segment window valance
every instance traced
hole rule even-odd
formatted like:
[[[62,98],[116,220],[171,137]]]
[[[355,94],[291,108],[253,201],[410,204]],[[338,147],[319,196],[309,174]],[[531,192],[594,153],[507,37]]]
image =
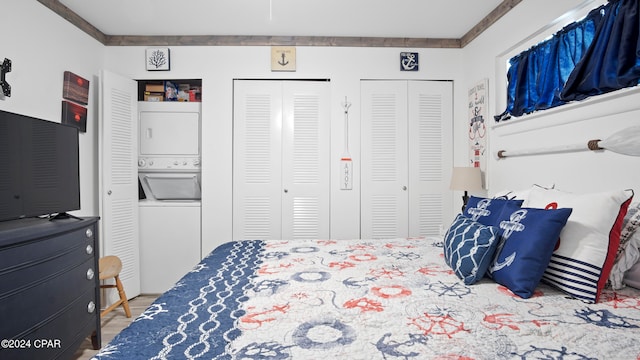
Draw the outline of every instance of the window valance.
[[[577,100],[623,88],[637,85],[640,78],[640,46],[639,37],[640,29],[639,0],[614,0],[593,10],[582,20],[568,25],[550,38],[515,56],[509,60],[507,95],[507,108],[502,114],[494,116],[496,121],[506,120],[513,116],[517,116],[562,105],[570,101]]]

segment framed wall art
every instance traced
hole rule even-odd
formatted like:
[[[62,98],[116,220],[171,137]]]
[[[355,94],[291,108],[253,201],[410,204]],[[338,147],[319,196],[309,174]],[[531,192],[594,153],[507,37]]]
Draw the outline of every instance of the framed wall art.
[[[271,71],[287,71],[296,72],[296,48],[292,46],[273,46],[271,49]]]
[[[74,103],[67,101],[62,100],[62,117],[61,122],[64,124],[76,127],[82,132],[86,132],[87,109],[84,107]]]
[[[170,71],[170,48],[150,48],[146,50],[146,70],[151,71]]]
[[[83,78],[69,71],[64,71],[63,92],[63,98],[69,100],[85,105],[89,104],[88,103],[89,87],[89,80]]]
[[[400,52],[400,71],[419,71],[419,53],[415,52]]]
[[[468,116],[467,120],[469,143],[469,160],[471,166],[481,168],[484,172],[486,165],[487,127],[486,123],[488,115],[488,79],[481,79],[476,85],[469,89],[468,96]]]

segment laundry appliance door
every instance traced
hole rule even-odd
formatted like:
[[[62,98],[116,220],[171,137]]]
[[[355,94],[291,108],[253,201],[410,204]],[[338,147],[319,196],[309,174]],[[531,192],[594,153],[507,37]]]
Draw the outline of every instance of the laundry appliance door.
[[[139,173],[140,181],[146,196],[148,199],[163,200],[201,200],[200,173]]]

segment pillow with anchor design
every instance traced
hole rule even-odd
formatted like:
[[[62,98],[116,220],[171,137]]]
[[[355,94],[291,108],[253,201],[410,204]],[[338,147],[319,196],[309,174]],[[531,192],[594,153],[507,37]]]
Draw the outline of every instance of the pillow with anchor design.
[[[488,270],[488,275],[496,282],[506,287],[515,294],[523,298],[531,297],[539,283],[549,263],[555,247],[558,243],[560,234],[572,212],[572,208],[550,209],[522,208],[515,210],[506,208],[500,216],[496,225],[502,232],[502,236],[496,250],[495,256]]]
[[[523,200],[512,200],[493,198],[487,198],[471,196],[464,211],[463,215],[471,219],[484,225],[494,226],[496,225],[496,221],[505,208],[516,210],[522,205]]]

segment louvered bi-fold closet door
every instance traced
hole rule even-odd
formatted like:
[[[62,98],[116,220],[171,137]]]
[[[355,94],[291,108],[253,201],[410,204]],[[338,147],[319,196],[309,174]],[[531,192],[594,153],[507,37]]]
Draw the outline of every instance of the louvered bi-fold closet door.
[[[451,220],[453,197],[449,187],[453,158],[453,106],[452,83],[448,81],[408,81],[408,126],[409,200],[409,236],[425,236],[438,234],[440,225],[449,225]]]
[[[361,237],[366,239],[371,238],[391,238],[408,236],[408,195],[407,126],[407,81],[362,81],[361,86],[362,107],[361,134],[362,159],[361,174]]]
[[[138,188],[137,165],[137,83],[133,80],[117,74],[102,70],[100,76],[100,131],[99,146],[100,168],[100,206],[101,256],[116,255],[121,259],[123,266],[120,277],[129,299],[141,293],[138,230]],[[117,291],[107,291],[107,305],[119,298]]]
[[[434,235],[438,233],[439,225],[450,221],[451,203],[451,194],[447,187],[452,161],[452,90],[450,82],[423,81],[361,81],[362,104],[361,141],[362,152],[361,233],[361,238],[385,238]]]
[[[329,81],[290,81],[283,83],[282,169],[283,173],[282,239],[327,239],[330,235],[330,140]]]
[[[234,169],[233,192],[233,238],[237,240],[244,239],[282,239],[325,238],[329,237],[329,136],[330,124],[328,104],[329,92],[328,82],[312,81],[266,81],[238,80],[234,83]]]

